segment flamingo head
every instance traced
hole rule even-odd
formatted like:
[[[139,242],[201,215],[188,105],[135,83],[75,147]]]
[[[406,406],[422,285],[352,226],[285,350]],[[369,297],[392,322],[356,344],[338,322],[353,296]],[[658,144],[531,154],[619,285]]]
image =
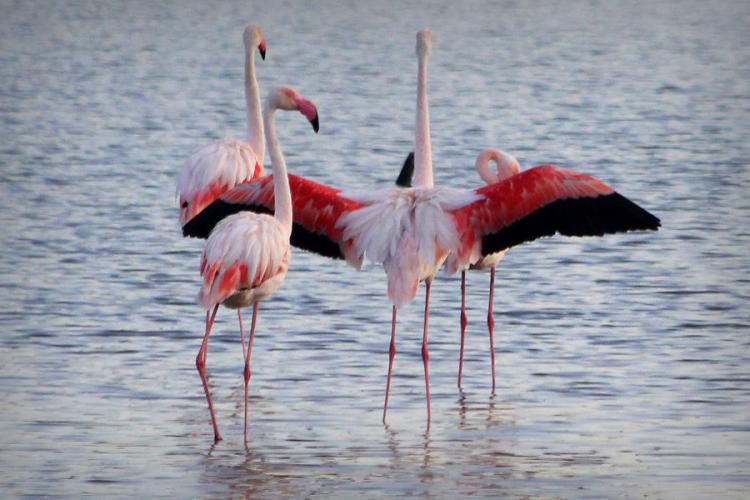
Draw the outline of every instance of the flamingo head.
[[[262,59],[265,60],[266,46],[266,41],[264,37],[260,26],[254,25],[249,25],[244,29],[243,37],[245,48],[248,53],[252,52],[256,48],[258,49]]]
[[[493,148],[489,148],[484,150],[478,155],[475,166],[481,178],[488,184],[493,184],[511,177],[520,173],[521,169],[519,163],[515,157],[501,150]],[[489,168],[489,161],[495,161],[497,168],[497,173],[492,172]]]
[[[290,87],[278,87],[269,94],[268,101],[268,105],[277,109],[290,110],[297,110],[307,118],[316,133],[319,131],[319,124],[317,108],[314,103]]]
[[[430,54],[432,46],[432,32],[428,29],[422,29],[417,32],[417,43],[416,48],[418,56],[422,55],[426,56]]]

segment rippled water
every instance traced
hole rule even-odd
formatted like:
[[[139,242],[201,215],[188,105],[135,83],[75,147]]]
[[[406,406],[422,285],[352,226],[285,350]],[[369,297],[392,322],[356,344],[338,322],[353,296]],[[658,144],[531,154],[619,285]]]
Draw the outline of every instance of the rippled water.
[[[444,2],[405,7],[396,1],[344,7],[335,2],[108,3],[3,1],[0,5],[0,243],[0,360],[0,486],[4,496],[159,495],[182,497],[420,496],[603,497],[738,497],[750,495],[750,328],[748,124],[750,120],[750,9],[745,2],[575,3],[514,3]],[[242,361],[234,312],[221,310],[207,361],[224,440],[215,447],[194,359],[201,338],[203,314],[195,302],[201,241],[181,240],[173,191],[176,174],[190,150],[212,138],[244,134],[241,31],[249,21],[262,24],[268,41],[268,60],[257,63],[262,88],[289,83],[318,103],[322,132],[316,137],[299,116],[281,115],[278,126],[291,171],[349,189],[390,184],[413,139],[416,68],[413,35],[422,26],[434,29],[430,87],[436,183],[455,187],[479,185],[472,161],[482,147],[499,146],[515,154],[525,166],[549,161],[597,176],[662,218],[662,231],[591,239],[547,239],[513,249],[500,266],[496,291],[498,390],[491,398],[485,315],[488,275],[470,273],[465,392],[457,391],[458,277],[440,277],[433,288],[431,331],[432,427],[426,434],[420,345],[422,296],[401,313],[389,426],[380,424],[390,317],[383,271],[373,265],[357,274],[343,264],[298,251],[284,286],[262,307],[253,360],[250,449],[242,448]]]

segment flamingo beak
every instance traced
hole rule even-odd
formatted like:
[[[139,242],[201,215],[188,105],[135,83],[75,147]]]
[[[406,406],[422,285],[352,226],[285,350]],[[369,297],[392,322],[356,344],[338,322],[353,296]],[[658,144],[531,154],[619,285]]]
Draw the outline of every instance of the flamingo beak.
[[[303,97],[299,96],[296,102],[297,106],[299,110],[308,120],[311,124],[315,132],[318,133],[319,129],[319,122],[317,108],[312,102],[308,100]]]
[[[265,60],[266,48],[266,42],[264,38],[260,43],[258,47],[259,52],[262,59]]]

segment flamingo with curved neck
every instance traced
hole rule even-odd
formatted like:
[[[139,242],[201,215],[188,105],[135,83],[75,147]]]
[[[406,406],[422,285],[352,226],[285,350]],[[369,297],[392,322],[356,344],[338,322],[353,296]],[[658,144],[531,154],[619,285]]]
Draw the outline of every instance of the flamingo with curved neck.
[[[256,48],[265,60],[266,42],[260,27],[255,25],[248,25],[243,32],[243,40],[245,48],[245,92],[247,123],[247,141],[231,138],[216,140],[204,146],[192,154],[183,167],[177,181],[177,191],[180,207],[179,219],[181,226],[185,225],[208,205],[238,184],[263,175],[264,142],[264,133],[258,82],[256,77],[254,56]]]
[[[208,340],[219,305],[238,310],[244,359],[245,407],[244,434],[247,441],[247,402],[250,377],[250,360],[259,304],[279,287],[285,278],[291,256],[290,237],[292,230],[292,204],[286,163],[275,131],[274,114],[276,110],[299,111],[312,123],[314,130],[318,131],[317,109],[313,103],[289,87],[279,87],[270,93],[264,109],[265,131],[274,174],[273,183],[275,198],[275,216],[243,212],[226,217],[215,228],[209,237],[202,257],[201,268],[203,283],[198,296],[199,301],[207,310],[205,335],[196,359],[196,365],[203,384],[207,399],[216,442],[221,439],[205,374],[205,362]],[[250,334],[246,348],[242,328],[240,308],[253,306],[253,314]]]
[[[515,157],[501,150],[490,148],[482,151],[478,156],[475,163],[475,167],[480,177],[489,185],[511,178],[521,172],[520,165]],[[486,255],[479,261],[471,265],[469,269],[485,269],[490,268],[490,277],[489,300],[487,318],[490,346],[492,381],[492,394],[494,394],[496,385],[494,339],[494,315],[493,311],[494,291],[494,286],[496,266],[508,250],[508,249]],[[461,337],[457,386],[461,388],[465,334],[466,328],[468,322],[465,310],[466,271],[464,268],[461,272],[461,308],[460,319]],[[489,167],[491,161],[496,164],[495,172]]]

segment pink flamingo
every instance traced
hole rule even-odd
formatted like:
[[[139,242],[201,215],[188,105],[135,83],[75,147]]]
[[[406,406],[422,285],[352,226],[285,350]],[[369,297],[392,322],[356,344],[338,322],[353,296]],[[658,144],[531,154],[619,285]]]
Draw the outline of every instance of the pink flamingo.
[[[216,441],[221,440],[205,373],[205,359],[209,336],[219,305],[238,310],[245,365],[244,370],[245,394],[244,412],[245,440],[247,439],[247,404],[250,375],[250,361],[259,303],[275,291],[281,284],[287,272],[290,256],[290,237],[292,230],[292,204],[285,161],[275,132],[274,113],[277,109],[299,111],[312,123],[314,131],[318,132],[318,114],[314,104],[290,87],[279,87],[269,94],[264,111],[265,128],[273,171],[277,174],[273,176],[274,206],[274,216],[245,212],[232,215],[218,223],[208,239],[201,262],[201,271],[203,283],[198,296],[200,302],[207,310],[205,335],[196,359],[196,364],[205,391]],[[245,347],[240,308],[253,306],[253,316],[247,348]]]
[[[180,224],[184,225],[208,205],[236,185],[263,175],[264,139],[259,88],[255,71],[254,55],[256,48],[265,60],[266,44],[260,26],[250,25],[244,29],[243,37],[245,48],[245,93],[248,128],[248,138],[246,142],[231,137],[213,141],[192,154],[184,166],[178,178],[177,189],[180,206]]]
[[[481,151],[475,162],[475,166],[481,178],[489,185],[516,175],[521,172],[520,165],[515,157],[499,149],[489,148]],[[470,265],[471,270],[491,269],[490,286],[487,319],[489,333],[492,375],[492,394],[495,394],[495,363],[494,340],[494,320],[493,307],[495,272],[496,266],[506,253],[507,249],[483,257],[479,262]],[[461,387],[463,359],[467,321],[465,307],[466,269],[461,271],[461,307],[460,318],[461,334],[460,353],[457,386]],[[414,154],[410,153],[407,157],[397,180],[395,184],[405,187],[410,187],[413,173],[413,160]],[[489,161],[494,161],[496,165],[496,173],[489,168]]]
[[[395,349],[395,332],[397,309],[414,298],[420,281],[425,281],[426,291],[422,354],[425,376],[428,427],[430,411],[427,329],[431,280],[444,261],[449,274],[465,269],[487,256],[519,244],[557,233],[569,236],[589,236],[637,230],[657,230],[660,220],[596,178],[550,165],[541,165],[494,184],[471,190],[450,190],[433,187],[428,105],[426,90],[427,59],[431,48],[431,34],[427,29],[417,33],[417,53],[419,61],[415,153],[415,188],[392,188],[360,196],[343,196],[340,190],[299,176],[288,175],[294,210],[291,245],[329,257],[344,259],[352,266],[359,268],[365,256],[384,265],[388,280],[388,296],[393,302],[388,374],[383,415],[385,421]],[[240,211],[271,212],[274,201],[270,178],[264,177],[241,185],[228,192],[182,228],[186,236],[204,237],[216,223],[228,215]]]
[[[484,150],[478,155],[475,166],[480,176],[486,184],[491,185],[519,174],[521,170],[520,165],[515,157],[498,149],[489,148]],[[493,310],[494,286],[496,266],[506,253],[507,249],[483,256],[478,262],[470,264],[470,269],[490,269],[490,282],[487,321],[489,334],[492,378],[492,394],[495,394],[495,363],[494,340],[494,315]],[[466,271],[465,269],[461,271],[461,308],[460,319],[461,333],[460,354],[457,385],[461,388],[465,334],[467,323],[465,308],[465,293]],[[489,161],[494,161],[497,167],[494,173],[489,167]]]

